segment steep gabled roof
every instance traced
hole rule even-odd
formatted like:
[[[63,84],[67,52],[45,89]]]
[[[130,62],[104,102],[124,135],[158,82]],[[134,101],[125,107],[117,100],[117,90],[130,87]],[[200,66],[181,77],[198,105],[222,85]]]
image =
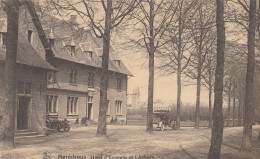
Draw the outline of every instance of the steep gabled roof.
[[[43,59],[31,45],[23,36],[19,35],[18,39],[17,54],[17,62],[18,64],[22,64],[35,67],[42,68],[50,70],[56,70],[56,68],[51,65]],[[2,47],[0,47],[0,60],[3,61],[5,60],[6,52],[4,48]]]
[[[102,54],[103,40],[97,38],[93,35],[92,31],[81,28],[77,25],[73,25],[72,23],[63,21],[54,17],[47,15],[40,15],[40,19],[42,22],[43,28],[45,28],[45,33],[49,38],[50,32],[50,27],[54,28],[53,29],[53,33],[55,38],[53,51],[55,58],[63,59],[69,61],[94,67],[101,68],[102,66],[102,61],[100,57]],[[132,76],[131,72],[125,66],[121,60],[120,66],[115,65],[113,61],[116,53],[114,49],[111,46],[110,51],[109,70],[112,71]],[[73,41],[76,45],[75,55],[71,55],[68,45]],[[88,58],[86,54],[88,51],[92,51],[92,58]],[[119,60],[117,57],[115,60]]]

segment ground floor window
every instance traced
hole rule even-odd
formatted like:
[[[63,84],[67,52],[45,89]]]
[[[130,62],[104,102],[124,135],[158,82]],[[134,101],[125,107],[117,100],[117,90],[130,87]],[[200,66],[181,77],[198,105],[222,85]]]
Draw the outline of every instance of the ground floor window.
[[[116,101],[115,104],[116,111],[116,115],[122,115],[122,101]]]
[[[78,114],[77,109],[78,111],[77,107],[77,103],[78,99],[77,97],[68,97],[67,100],[67,114],[70,115],[77,115]]]
[[[107,100],[108,105],[106,113],[106,115],[110,115],[110,108],[111,110],[110,105],[110,100]]]
[[[46,99],[47,103],[46,101],[47,107],[46,106],[47,109],[46,110],[48,114],[53,113],[57,113],[58,111],[58,106],[57,102],[58,96],[51,95],[47,95]]]

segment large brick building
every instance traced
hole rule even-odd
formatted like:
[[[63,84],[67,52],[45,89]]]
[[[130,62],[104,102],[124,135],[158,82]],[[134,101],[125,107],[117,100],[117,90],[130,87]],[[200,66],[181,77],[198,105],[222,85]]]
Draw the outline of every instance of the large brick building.
[[[38,11],[39,18],[45,33],[49,40],[50,46],[54,54],[50,56],[46,55],[37,34],[37,30],[34,26],[29,13],[25,6],[22,6],[20,10],[20,28],[32,45],[39,53],[44,58],[59,71],[48,73],[46,101],[46,115],[49,117],[57,118],[61,119],[66,118],[70,120],[80,119],[86,117],[91,120],[96,121],[98,120],[100,90],[102,53],[103,41],[95,37],[92,31],[81,28],[76,20],[76,16],[72,15],[68,21],[60,20]],[[126,112],[127,79],[130,73],[123,63],[118,57],[116,53],[112,47],[110,51],[109,68],[109,74],[108,97],[109,104],[107,114],[107,119],[108,123],[112,118],[117,118],[119,122],[124,123],[126,122]]]
[[[62,119],[66,118],[71,121],[85,117],[94,121],[98,121],[99,101],[100,92],[101,70],[102,44],[102,40],[95,37],[91,31],[79,27],[75,20],[76,16],[71,16],[71,20],[66,22],[42,13],[38,13],[42,26],[47,37],[53,54],[46,54],[46,50],[43,46],[38,34],[37,29],[34,24],[28,10],[25,5],[20,6],[19,23],[19,36],[24,38],[19,39],[20,45],[17,47],[22,47],[24,52],[27,52],[26,48],[32,48],[31,55],[26,55],[22,52],[18,53],[21,59],[26,60],[37,55],[37,60],[41,59],[44,66],[39,67],[37,61],[28,61],[29,66],[23,67],[19,64],[18,71],[18,81],[22,78],[26,82],[22,84],[25,89],[27,82],[31,83],[31,95],[28,95],[28,100],[32,103],[24,110],[24,114],[30,114],[35,117],[23,116],[23,120],[27,120],[31,122],[25,123],[25,127],[20,128],[22,120],[17,121],[17,129],[32,129],[40,132],[39,127],[44,131],[45,125],[45,118],[48,117]],[[126,121],[126,108],[127,80],[130,73],[121,60],[117,58],[115,51],[111,48],[111,55],[109,61],[109,81],[108,96],[109,104],[107,112],[107,120],[109,122],[113,118],[124,124]],[[2,75],[0,89],[0,96],[4,97],[2,88],[4,84]],[[36,125],[29,124],[36,121]],[[4,18],[4,13],[2,10],[1,14]],[[1,53],[4,58],[4,50]],[[18,88],[21,86],[18,82]],[[3,71],[2,66],[0,71]],[[29,102],[25,100],[24,103]]]

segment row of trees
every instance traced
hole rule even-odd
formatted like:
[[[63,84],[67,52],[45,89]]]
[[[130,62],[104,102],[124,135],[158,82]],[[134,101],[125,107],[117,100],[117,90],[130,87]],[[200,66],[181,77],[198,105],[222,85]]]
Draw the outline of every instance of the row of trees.
[[[244,146],[249,143],[252,132],[253,119],[251,115],[254,111],[253,100],[253,82],[255,63],[255,42],[256,20],[256,0],[250,0],[250,5],[245,1],[237,3],[249,14],[248,34],[246,83],[243,76],[237,77],[238,73],[234,73],[238,63],[234,61],[234,55],[230,55],[230,63],[234,62],[226,71],[229,72],[227,78],[224,73],[224,52],[229,52],[225,48],[225,31],[224,6],[224,0],[216,0],[216,4],[212,4],[210,0],[200,0],[186,1],[182,0],[172,1],[154,1],[156,0],[142,1],[135,0],[129,1],[118,1],[106,0],[94,1],[82,0],[77,2],[49,0],[56,10],[63,10],[73,11],[80,15],[82,19],[87,21],[87,25],[91,28],[97,37],[103,39],[102,73],[101,77],[100,94],[100,103],[98,123],[97,136],[106,136],[107,85],[108,81],[108,64],[111,34],[119,24],[125,24],[134,25],[134,37],[129,38],[136,47],[144,49],[148,56],[149,62],[148,108],[147,113],[147,132],[151,133],[153,129],[153,104],[154,82],[155,57],[160,58],[159,68],[165,74],[177,74],[178,93],[177,94],[177,128],[180,129],[182,75],[196,80],[197,89],[196,96],[195,128],[199,127],[201,85],[207,86],[209,93],[209,110],[210,122],[209,126],[211,126],[211,102],[213,87],[215,93],[213,115],[212,136],[209,154],[209,158],[220,158],[223,130],[223,116],[222,111],[223,99],[224,81],[228,81],[227,86],[228,101],[231,101],[231,96],[233,96],[233,109],[237,98],[244,95],[236,95],[237,90],[242,90],[243,88],[241,83],[245,83],[246,90],[245,95],[244,131],[243,140]],[[19,0],[4,1],[8,20],[8,35],[6,63],[6,98],[7,96],[6,104],[3,110],[7,114],[3,116],[1,131],[1,143],[2,147],[13,147],[14,126],[15,86],[15,66],[17,46]],[[248,25],[240,22],[236,13],[232,13],[235,15],[235,22],[245,26]],[[77,8],[78,4],[84,6],[84,9]],[[227,21],[234,21],[229,19]]]

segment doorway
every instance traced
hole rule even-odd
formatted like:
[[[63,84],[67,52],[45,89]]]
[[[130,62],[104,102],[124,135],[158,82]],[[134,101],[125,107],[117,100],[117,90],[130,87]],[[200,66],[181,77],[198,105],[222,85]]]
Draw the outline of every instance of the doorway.
[[[18,101],[17,114],[17,129],[19,130],[23,130],[28,129],[28,109],[30,102],[30,97],[19,97]]]
[[[88,120],[91,120],[92,118],[92,106],[93,104],[92,103],[88,103],[88,107],[87,111],[88,109],[87,114]]]

